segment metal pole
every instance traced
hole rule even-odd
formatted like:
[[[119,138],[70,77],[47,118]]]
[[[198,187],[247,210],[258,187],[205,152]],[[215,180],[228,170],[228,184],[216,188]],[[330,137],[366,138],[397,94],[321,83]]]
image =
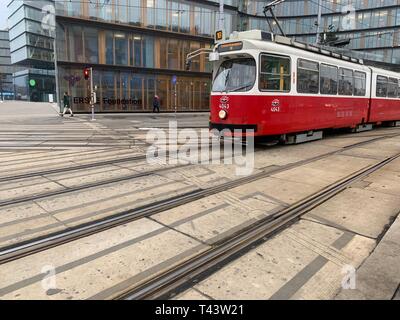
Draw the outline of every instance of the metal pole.
[[[319,0],[318,5],[318,13],[317,28],[317,32],[315,44],[319,44],[320,40],[320,33],[321,27],[320,29],[322,17],[322,6],[321,4],[322,0]]]
[[[3,87],[3,74],[0,74],[0,82],[1,96],[0,103],[3,103],[4,102]]]
[[[90,71],[90,86],[91,108],[92,117],[91,121],[95,121],[95,114],[94,110],[95,100],[95,96],[93,88],[93,69],[91,66]]]
[[[225,31],[225,26],[224,9],[224,0],[219,0],[219,30],[223,30],[223,34]]]
[[[282,36],[286,37],[286,35],[281,26],[279,22],[279,21],[274,13],[272,8],[270,8],[270,11],[272,16],[280,31],[282,35]]]
[[[58,68],[57,57],[56,38],[56,33],[55,35],[53,44],[54,48],[54,57],[55,75],[56,89],[56,93],[57,97],[56,98],[57,104],[59,107],[60,113],[62,112],[61,108],[60,97],[60,91],[58,73]],[[72,92],[68,93],[71,94],[71,93]]]
[[[174,100],[175,108],[175,119],[177,116],[177,83],[175,83],[174,88],[174,99],[175,101]]]

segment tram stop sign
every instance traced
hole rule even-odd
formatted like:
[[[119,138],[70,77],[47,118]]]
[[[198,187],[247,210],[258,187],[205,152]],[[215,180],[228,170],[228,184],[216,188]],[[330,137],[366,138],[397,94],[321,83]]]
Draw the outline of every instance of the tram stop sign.
[[[173,85],[176,85],[177,81],[177,76],[175,75],[173,75],[171,81]]]

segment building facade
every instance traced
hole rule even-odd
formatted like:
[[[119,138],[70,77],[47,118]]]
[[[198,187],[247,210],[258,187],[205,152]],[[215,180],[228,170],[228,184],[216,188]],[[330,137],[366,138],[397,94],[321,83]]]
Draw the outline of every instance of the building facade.
[[[9,39],[9,34],[8,30],[0,30],[0,100],[9,100],[14,99],[13,73],[13,69],[11,65],[11,61]]]
[[[51,21],[47,21],[48,11],[55,7],[53,1],[45,0],[37,0],[33,1],[23,0],[11,0],[8,5],[8,17],[11,59],[12,65],[16,68],[13,76],[16,99],[32,101],[53,101],[56,96],[54,57],[54,48],[55,28],[51,25]]]
[[[317,26],[319,5],[321,6],[322,16],[320,27],[321,32],[333,31],[334,35],[342,39],[350,39],[350,44],[344,48],[368,53],[368,57],[373,60],[396,64],[400,64],[400,0],[287,0],[276,6],[274,12],[278,17],[284,31],[288,36],[293,37],[300,41],[312,43],[316,43]],[[241,25],[241,29],[255,29],[270,30],[262,13],[266,2],[264,1],[245,0],[242,4],[242,10],[246,16]],[[278,29],[274,25],[274,32],[279,33]]]
[[[83,69],[93,67],[97,97],[96,112],[136,112],[152,110],[153,96],[158,95],[161,99],[161,108],[165,111],[187,111],[208,110],[211,75],[211,69],[204,55],[193,62],[190,72],[185,69],[185,56],[196,49],[212,47],[219,20],[219,0],[34,0],[13,0],[8,4],[12,63],[25,68],[13,74],[18,99],[48,101],[58,82],[59,99],[66,90],[72,97],[75,110],[79,112],[90,112],[89,83],[83,76]],[[346,48],[368,53],[373,60],[396,64],[400,64],[400,0],[287,0],[275,7],[275,11],[287,35],[303,42],[316,43],[318,9],[322,10],[320,32],[334,31],[336,37],[352,40]],[[227,35],[234,31],[257,29],[271,31],[262,11],[267,2],[259,0],[225,0],[224,22]],[[49,10],[55,13],[54,27],[49,18]],[[278,34],[278,28],[269,17],[274,32]]]
[[[208,110],[211,79],[211,68],[205,56],[201,56],[192,63],[190,71],[185,69],[185,60],[188,53],[201,48],[212,48],[213,39],[219,17],[218,1],[122,0],[69,2],[60,0],[56,2],[57,42],[57,59],[60,93],[69,92],[72,97],[76,111],[89,111],[89,82],[83,78],[83,70],[87,67],[93,68],[97,97],[96,110],[102,112],[136,112],[152,110],[153,99],[156,94],[161,98],[161,111],[191,111]],[[225,7],[225,23],[229,32],[235,29],[237,24],[237,7],[233,6],[233,1],[228,1]]]

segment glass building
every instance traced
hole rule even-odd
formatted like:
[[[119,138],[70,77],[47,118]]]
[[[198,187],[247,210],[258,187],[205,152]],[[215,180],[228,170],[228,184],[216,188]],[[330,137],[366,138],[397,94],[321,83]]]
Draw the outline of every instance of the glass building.
[[[87,67],[92,67],[94,71],[94,84],[97,89],[97,111],[108,112],[151,111],[154,96],[159,95],[161,102],[161,111],[191,111],[208,110],[211,79],[211,68],[205,56],[200,57],[192,63],[190,72],[185,69],[185,60],[188,53],[201,48],[210,48],[213,44],[213,40],[219,15],[218,1],[140,0],[116,0],[68,1],[56,0],[57,44],[57,59],[60,93],[67,91],[72,97],[75,110],[79,112],[89,111],[89,81],[84,79],[83,70]],[[228,33],[237,28],[237,8],[234,1],[226,1],[224,18]]]
[[[8,4],[12,63],[26,67],[13,75],[18,98],[45,101],[54,90],[57,81],[60,95],[67,90],[72,97],[75,110],[79,112],[89,112],[89,81],[84,79],[83,70],[88,67],[93,67],[97,98],[96,111],[100,112],[151,111],[154,94],[161,98],[161,109],[165,111],[183,111],[208,110],[211,75],[210,66],[204,55],[194,61],[189,72],[185,68],[185,56],[196,49],[212,47],[219,19],[219,0],[13,0]],[[300,41],[315,43],[316,39],[319,2],[322,10],[321,31],[334,30],[335,35],[352,40],[347,48],[369,53],[373,60],[400,64],[400,0],[287,0],[275,7],[275,11],[287,35]],[[224,0],[224,14],[225,28],[228,35],[233,31],[256,29],[271,31],[262,11],[268,1],[254,0]],[[54,28],[47,27],[49,4],[55,14]],[[277,27],[270,17],[273,32],[278,33]],[[54,61],[56,61],[57,80],[55,81]],[[35,86],[29,85],[33,79]]]
[[[9,34],[8,30],[0,30],[0,99],[5,100],[14,99],[14,89],[12,76],[13,72],[13,69],[11,65],[10,49],[9,40]]]
[[[33,1],[23,0],[11,0],[8,5],[8,18],[11,60],[12,64],[15,68],[13,76],[16,99],[32,101],[50,101],[55,99],[55,93],[56,89],[55,82],[54,57],[54,43],[55,31],[47,20],[48,13],[54,5],[54,2],[49,0],[37,0]]]
[[[322,16],[320,28],[321,32],[333,30],[336,35],[342,39],[351,39],[350,44],[345,48],[366,52],[375,60],[389,63],[400,64],[400,0],[293,0],[288,0],[276,6],[274,11],[278,18],[286,34],[291,37],[295,37],[299,41],[315,43],[316,39],[319,3],[321,4]],[[241,29],[255,29],[270,30],[262,12],[266,2],[264,1],[244,0],[241,9],[245,16],[241,24]],[[278,27],[274,25],[274,32],[279,33]],[[271,20],[271,24],[275,23]]]

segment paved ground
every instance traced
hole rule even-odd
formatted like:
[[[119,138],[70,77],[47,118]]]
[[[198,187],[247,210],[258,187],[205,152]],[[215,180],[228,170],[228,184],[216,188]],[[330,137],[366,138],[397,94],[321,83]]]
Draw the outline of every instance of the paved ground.
[[[320,141],[294,146],[257,146],[255,154],[253,175],[262,171],[272,172],[264,178],[234,187],[105,231],[0,265],[0,297],[4,299],[109,299],[201,253],[258,221],[274,214],[341,180],[400,152],[400,128],[380,128],[373,131],[359,134],[333,134]],[[61,118],[52,105],[8,102],[0,105],[0,249],[55,232],[147,206],[151,204],[238,180],[235,164],[211,163],[201,164],[149,163],[144,156],[150,148],[146,136],[149,128],[169,128],[169,120],[177,119],[179,128],[195,128],[197,132],[208,125],[208,114],[164,114],[97,115],[94,123],[87,114]],[[222,268],[174,299],[334,299],[367,298],[390,299],[398,296],[400,256],[398,252],[400,235],[399,220],[385,233],[400,212],[400,160],[397,159],[309,212],[294,224]],[[342,289],[344,276],[350,267],[356,270],[356,290]],[[56,276],[49,285],[46,277],[48,270],[54,270]],[[201,149],[198,153],[208,159],[208,149]]]

